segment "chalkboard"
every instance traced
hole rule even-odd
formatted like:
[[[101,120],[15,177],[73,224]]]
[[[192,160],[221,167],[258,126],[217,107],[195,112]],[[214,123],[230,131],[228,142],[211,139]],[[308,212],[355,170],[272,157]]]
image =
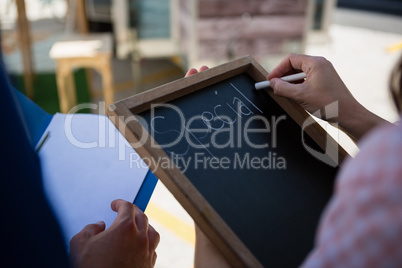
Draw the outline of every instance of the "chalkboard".
[[[302,125],[310,117],[292,102],[273,96],[267,91],[255,91],[254,82],[263,80],[266,75],[262,69],[250,56],[217,68],[131,98],[115,104],[111,117],[118,115],[123,117],[125,134],[144,160],[183,205],[198,224],[234,266],[294,267],[299,266],[312,248],[319,218],[332,193],[339,158],[334,159],[318,158],[310,153],[311,149],[322,155],[328,150],[328,144],[339,150],[341,159],[347,154],[327,136],[324,131],[314,124],[303,130]],[[136,113],[136,120],[125,120]],[[114,120],[118,128],[122,129],[118,120]]]

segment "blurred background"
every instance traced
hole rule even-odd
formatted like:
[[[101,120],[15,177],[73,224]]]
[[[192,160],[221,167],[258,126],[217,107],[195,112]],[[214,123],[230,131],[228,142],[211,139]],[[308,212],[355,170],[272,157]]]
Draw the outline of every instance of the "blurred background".
[[[179,0],[0,0],[1,48],[13,85],[50,113],[67,112],[77,103],[110,103],[183,77],[188,68],[206,65],[210,67],[250,54],[268,71],[275,67],[285,55],[292,52],[323,56],[331,61],[355,97],[370,110],[384,118],[393,122],[399,119],[388,94],[388,80],[391,69],[402,53],[402,0]],[[151,224],[161,233],[161,242],[158,251],[157,267],[192,267],[194,247],[194,229],[192,220],[162,184],[158,183],[147,210]],[[333,134],[350,153],[354,154],[358,149],[346,136],[337,133]],[[80,111],[97,113],[101,109]]]

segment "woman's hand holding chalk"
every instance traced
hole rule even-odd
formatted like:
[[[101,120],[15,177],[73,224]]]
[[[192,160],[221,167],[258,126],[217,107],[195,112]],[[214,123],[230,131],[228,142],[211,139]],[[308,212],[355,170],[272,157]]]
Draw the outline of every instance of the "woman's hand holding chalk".
[[[301,80],[307,77],[307,75],[303,72],[295,74],[294,74],[287,76],[279,78],[283,80],[285,81],[290,82]],[[259,82],[255,84],[255,89],[258,90],[269,87],[270,85],[270,81],[262,81],[264,82]]]

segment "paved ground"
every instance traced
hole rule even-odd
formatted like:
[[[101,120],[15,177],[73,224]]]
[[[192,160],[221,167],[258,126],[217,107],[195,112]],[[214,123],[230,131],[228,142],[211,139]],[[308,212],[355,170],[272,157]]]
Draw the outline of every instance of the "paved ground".
[[[397,115],[390,101],[388,90],[388,81],[390,70],[402,52],[400,48],[402,40],[402,18],[398,17],[337,9],[334,15],[334,21],[329,30],[327,41],[319,43],[309,43],[306,50],[307,54],[324,56],[332,62],[355,97],[369,109],[388,120],[396,121]],[[194,232],[192,220],[163,185],[159,183],[146,211],[151,222],[161,234],[161,241],[158,251],[157,267],[192,267],[194,246]],[[40,22],[37,21],[33,32],[37,34],[34,47],[36,70],[41,71],[54,70],[54,64],[47,56],[51,43],[62,34],[62,24],[47,24],[49,31],[41,34]],[[151,81],[157,78],[162,82],[182,77],[183,73],[167,60],[162,60],[155,62],[147,60],[144,64],[145,82],[141,89],[156,86]],[[131,74],[129,62],[114,61],[116,81],[124,84],[126,80],[130,80]],[[21,62],[19,53],[11,43],[9,52],[5,56],[9,69],[14,72],[21,72]],[[356,152],[356,147],[342,135],[341,141],[350,152]],[[3,28],[12,28],[13,20],[9,15],[3,23]],[[58,7],[51,9],[61,17],[63,9],[61,1]],[[122,98],[133,93],[133,91],[126,91],[117,94],[115,98]],[[0,16],[4,15],[4,4],[9,1],[3,1],[0,5]],[[38,10],[38,5],[28,11],[33,14],[33,10]],[[53,12],[49,11],[48,17],[52,17]],[[9,41],[3,38],[3,42]],[[95,84],[100,82],[95,80]]]
[[[338,9],[334,15],[334,22],[329,31],[329,39],[327,43],[319,44],[308,44],[306,54],[325,56],[324,57],[331,61],[346,84],[356,99],[373,112],[390,121],[396,121],[398,117],[390,98],[388,87],[389,76],[395,63],[402,53],[401,47],[402,41],[402,17],[395,17],[369,13]],[[356,147],[345,136],[342,136],[340,141],[350,153],[356,152]],[[376,22],[374,26],[373,21]]]

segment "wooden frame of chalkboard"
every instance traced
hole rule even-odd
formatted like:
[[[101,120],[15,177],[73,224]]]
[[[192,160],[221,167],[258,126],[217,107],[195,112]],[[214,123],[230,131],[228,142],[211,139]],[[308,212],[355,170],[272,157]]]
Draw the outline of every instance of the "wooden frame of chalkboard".
[[[109,106],[108,114],[110,119],[143,159],[152,159],[156,161],[147,161],[148,165],[158,179],[160,179],[190,215],[201,229],[234,267],[263,267],[261,263],[236,234],[220,216],[188,178],[175,164],[172,158],[165,169],[158,165],[158,159],[170,159],[166,151],[162,148],[158,144],[143,126],[143,122],[137,115],[150,110],[152,105],[158,103],[168,103],[226,80],[244,74],[250,76],[255,82],[264,81],[268,74],[252,57],[248,56],[210,69],[199,73],[133,96],[115,103]],[[324,151],[331,157],[334,162],[339,163],[347,156],[346,151],[335,142],[319,124],[313,122],[309,127],[304,129],[305,133]],[[293,101],[273,95],[270,89],[265,89],[266,93],[301,127],[307,121],[312,119],[308,113]],[[142,139],[145,135],[148,139]],[[330,152],[338,152],[333,154]]]

